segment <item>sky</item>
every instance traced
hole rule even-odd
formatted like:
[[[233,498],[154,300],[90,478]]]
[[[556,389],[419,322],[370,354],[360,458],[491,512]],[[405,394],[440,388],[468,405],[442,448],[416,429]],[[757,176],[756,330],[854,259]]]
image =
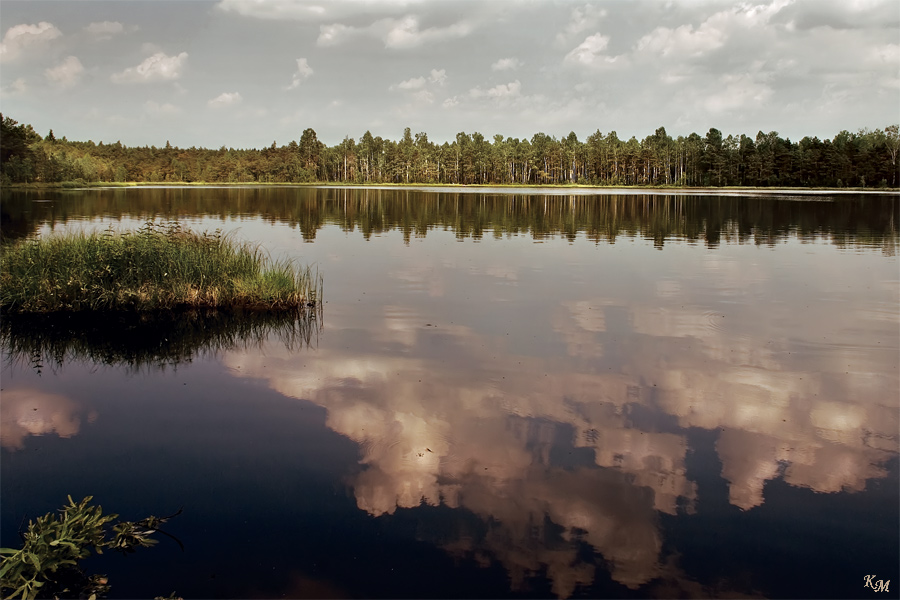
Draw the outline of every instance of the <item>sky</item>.
[[[30,1],[3,0],[0,10],[0,110],[5,116],[69,139],[158,146],[258,148],[297,140],[310,126],[328,146],[366,133],[398,141],[406,127],[436,142],[450,141],[461,131],[528,139],[539,132],[562,138],[573,130],[581,140],[596,131],[641,139],[663,126],[672,137],[718,128],[726,135],[775,131],[796,142],[806,135],[829,139],[842,130],[876,129],[900,122],[900,4],[893,0],[750,0],[746,2],[635,0],[581,2],[541,0],[441,1],[409,0]]]

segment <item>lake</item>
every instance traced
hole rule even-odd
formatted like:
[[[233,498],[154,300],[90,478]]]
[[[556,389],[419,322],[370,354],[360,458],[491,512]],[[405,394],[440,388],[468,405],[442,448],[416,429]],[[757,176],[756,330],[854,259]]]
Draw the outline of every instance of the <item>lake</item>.
[[[898,441],[900,406],[900,270],[897,257],[900,198],[897,194],[696,193],[554,189],[159,187],[8,193],[2,197],[2,236],[5,241],[68,230],[140,228],[148,219],[225,232],[316,268],[324,277],[324,301],[314,323],[271,324],[194,315],[192,322],[148,326],[116,317],[63,326],[5,322],[2,385],[2,546],[19,546],[17,529],[30,519],[87,495],[125,519],[184,511],[164,528],[185,546],[161,535],[159,545],[126,557],[106,555],[84,566],[109,575],[113,598],[176,594],[186,597],[870,597],[866,576],[900,585]]]

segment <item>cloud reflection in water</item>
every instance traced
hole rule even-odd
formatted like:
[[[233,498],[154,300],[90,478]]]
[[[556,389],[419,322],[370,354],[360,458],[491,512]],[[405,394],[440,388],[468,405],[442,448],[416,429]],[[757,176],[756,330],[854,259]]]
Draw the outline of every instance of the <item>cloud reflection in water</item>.
[[[673,571],[661,558],[660,513],[674,515],[695,510],[698,486],[687,477],[688,429],[718,430],[716,448],[732,504],[747,511],[763,503],[765,482],[776,478],[820,492],[861,491],[867,479],[885,476],[884,463],[898,452],[896,340],[883,317],[897,291],[884,285],[862,301],[805,304],[820,291],[827,292],[834,274],[803,271],[803,258],[779,247],[783,264],[749,246],[725,246],[712,256],[699,248],[700,260],[674,245],[655,272],[641,278],[640,248],[612,258],[626,261],[619,271],[597,267],[601,275],[565,289],[535,285],[531,272],[548,273],[528,247],[495,256],[498,264],[476,269],[479,280],[460,287],[460,273],[473,270],[466,246],[440,257],[438,245],[392,255],[388,279],[401,283],[401,294],[370,293],[366,305],[345,305],[331,297],[327,328],[316,354],[299,357],[273,347],[261,356],[230,352],[225,359],[237,375],[265,379],[272,388],[288,396],[310,400],[328,409],[327,426],[358,443],[363,470],[351,481],[359,508],[377,516],[424,504],[466,508],[489,525],[486,535],[441,542],[449,552],[503,562],[516,586],[545,567],[556,594],[565,596],[593,580],[595,566],[584,561],[577,545],[587,543],[607,561],[612,579],[633,588]],[[471,307],[471,315],[435,319],[435,305]],[[504,327],[529,329],[540,342],[516,343]],[[584,271],[575,258],[557,268]],[[481,308],[503,298],[503,311]]]

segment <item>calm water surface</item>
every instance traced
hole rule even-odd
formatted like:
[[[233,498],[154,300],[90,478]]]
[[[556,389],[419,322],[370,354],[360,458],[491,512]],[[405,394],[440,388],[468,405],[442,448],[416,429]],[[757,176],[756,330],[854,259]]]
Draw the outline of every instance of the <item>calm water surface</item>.
[[[488,190],[161,188],[4,195],[2,233],[5,240],[74,229],[136,228],[149,219],[222,230],[317,267],[324,276],[326,304],[312,331],[293,337],[278,327],[209,337],[110,326],[51,340],[27,327],[5,337],[2,386],[2,545],[17,545],[20,522],[87,494],[126,519],[185,510],[167,528],[186,548],[162,537],[159,545],[126,558],[111,556],[87,566],[109,574],[114,598],[177,594],[187,597],[723,597],[879,597],[864,586],[866,574],[898,584],[898,451],[900,304],[897,196],[595,194],[589,191]]]

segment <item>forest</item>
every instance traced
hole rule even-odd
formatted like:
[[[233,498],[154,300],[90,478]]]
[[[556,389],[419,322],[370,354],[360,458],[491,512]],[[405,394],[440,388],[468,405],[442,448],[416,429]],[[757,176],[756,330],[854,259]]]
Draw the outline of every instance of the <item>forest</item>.
[[[561,138],[538,132],[529,140],[494,135],[490,140],[480,133],[458,133],[452,142],[435,143],[423,132],[414,135],[408,127],[398,142],[365,132],[358,140],[348,137],[334,147],[322,143],[312,128],[305,129],[297,140],[261,149],[199,148],[140,146],[56,138],[51,130],[43,137],[30,126],[0,114],[0,184],[25,183],[165,182],[176,183],[303,183],[504,185],[554,185],[718,187],[722,186],[895,188],[900,185],[897,162],[900,138],[897,124],[876,130],[842,131],[829,140],[806,136],[796,143],[773,132],[758,132],[755,137],[727,135],[712,127],[703,137],[697,133],[672,138],[662,126],[643,139],[621,140],[613,130],[603,135],[599,130],[580,141],[574,131]]]

